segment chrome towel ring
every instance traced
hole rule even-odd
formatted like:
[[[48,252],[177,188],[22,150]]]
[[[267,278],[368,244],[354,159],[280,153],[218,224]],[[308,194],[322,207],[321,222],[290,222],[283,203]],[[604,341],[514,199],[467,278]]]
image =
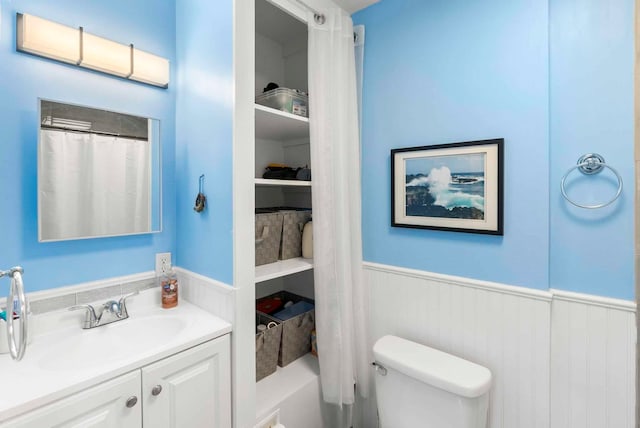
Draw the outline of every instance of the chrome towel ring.
[[[23,269],[18,266],[5,271],[0,271],[0,278],[7,275],[11,280],[10,291],[7,300],[6,317],[8,346],[12,359],[18,361],[22,359],[25,353],[27,345],[28,325],[28,305],[24,290],[24,286],[22,278]],[[16,297],[18,305],[20,325],[19,332],[19,342],[16,341],[13,312],[13,304]]]
[[[561,193],[565,199],[576,207],[588,209],[597,209],[605,207],[611,204],[621,195],[623,188],[623,181],[621,176],[618,171],[606,163],[603,157],[595,153],[588,153],[579,158],[576,165],[568,170],[561,179]],[[603,203],[592,205],[584,205],[576,202],[568,197],[565,187],[565,182],[570,173],[577,169],[582,173],[586,175],[593,175],[601,172],[605,167],[610,169],[615,175],[618,181],[618,187],[614,197],[610,200]]]

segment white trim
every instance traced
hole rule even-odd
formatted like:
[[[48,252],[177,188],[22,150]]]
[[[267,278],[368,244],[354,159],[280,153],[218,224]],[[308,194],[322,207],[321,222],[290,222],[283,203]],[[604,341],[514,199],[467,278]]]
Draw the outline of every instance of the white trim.
[[[233,51],[233,72],[234,90],[233,123],[233,282],[235,293],[233,302],[233,330],[231,347],[232,353],[232,388],[233,428],[244,428],[253,426],[255,422],[256,396],[255,381],[255,231],[255,184],[254,179],[255,161],[255,1],[234,0]]]
[[[94,291],[98,289],[116,285],[120,285],[138,281],[151,279],[155,278],[155,271],[149,271],[140,273],[117,277],[110,278],[71,285],[45,290],[28,293],[29,301],[35,301],[52,298],[64,295],[72,294],[87,291]],[[2,299],[3,301],[7,299]]]
[[[494,291],[505,294],[548,302],[552,301],[552,293],[546,291],[514,286],[450,275],[429,272],[425,271],[367,262],[363,262],[363,267],[366,269],[397,274],[401,274],[421,279],[425,279],[437,282],[444,283],[453,284],[467,287]]]
[[[637,306],[635,302],[626,300],[610,298],[606,297],[572,292],[554,289],[550,289],[554,300],[557,300],[590,305],[598,306],[606,308],[630,312],[635,313]]]
[[[306,24],[308,23],[307,16],[307,12],[299,5],[291,1],[287,0],[266,0],[271,4],[281,9],[292,16]]]
[[[94,291],[111,286],[128,284],[134,282],[155,279],[155,271],[147,271],[139,273],[97,280],[38,291],[28,293],[29,300],[32,302],[53,298],[65,295],[80,293],[86,291]],[[227,295],[233,294],[233,287],[227,284],[190,271],[179,267],[174,266],[174,270],[179,273],[192,277],[211,286],[216,288],[217,292]],[[3,303],[6,299],[0,299]]]
[[[308,117],[298,115],[279,110],[259,104],[255,103],[254,106],[257,115],[257,110],[270,115],[286,118],[293,121],[298,121],[304,123],[309,123]]]
[[[234,290],[232,286],[228,284],[221,282],[205,276],[180,267],[174,267],[174,270],[178,273],[191,277],[208,285],[216,288],[218,292],[224,294],[229,295],[233,294]]]
[[[233,325],[235,331],[235,321],[234,317],[235,309],[235,295],[236,289],[229,285],[182,268],[176,268],[180,286],[180,296],[187,301],[220,318],[228,322]]]
[[[313,259],[307,259],[300,257],[284,260],[280,260],[273,263],[262,265],[256,267],[256,273],[255,282],[259,283],[270,280],[313,269]]]
[[[557,300],[592,305],[634,313],[638,310],[636,303],[632,301],[554,289],[549,289],[549,291],[539,290],[468,278],[400,267],[369,262],[363,262],[363,268],[370,270],[404,275],[416,278],[425,279],[437,282],[452,284],[473,288],[489,290],[522,297],[545,301]]]
[[[312,187],[312,181],[292,180],[269,179],[255,178],[255,184],[259,186],[278,186],[301,187]]]

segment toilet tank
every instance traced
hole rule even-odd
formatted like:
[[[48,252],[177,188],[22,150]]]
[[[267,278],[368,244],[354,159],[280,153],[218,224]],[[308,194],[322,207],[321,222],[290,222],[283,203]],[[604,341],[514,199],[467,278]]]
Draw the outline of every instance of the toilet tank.
[[[487,368],[441,351],[394,336],[384,336],[375,343],[373,350],[377,368],[375,380],[380,428],[486,428],[489,391],[491,386],[491,373]]]

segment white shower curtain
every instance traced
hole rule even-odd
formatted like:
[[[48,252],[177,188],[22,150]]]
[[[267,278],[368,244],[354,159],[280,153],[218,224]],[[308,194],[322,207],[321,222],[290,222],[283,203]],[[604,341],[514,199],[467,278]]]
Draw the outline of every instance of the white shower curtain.
[[[350,411],[355,401],[354,384],[364,397],[368,392],[367,333],[368,301],[363,283],[361,235],[360,151],[353,28],[351,18],[338,8],[325,12],[326,23],[319,25],[310,16],[309,41],[309,96],[312,178],[313,182],[314,264],[317,339],[323,396],[326,402],[339,405],[341,409]]]
[[[150,232],[150,149],[148,141],[93,134],[42,129],[40,139],[39,181],[41,225],[41,240],[55,240],[102,235],[114,235]]]

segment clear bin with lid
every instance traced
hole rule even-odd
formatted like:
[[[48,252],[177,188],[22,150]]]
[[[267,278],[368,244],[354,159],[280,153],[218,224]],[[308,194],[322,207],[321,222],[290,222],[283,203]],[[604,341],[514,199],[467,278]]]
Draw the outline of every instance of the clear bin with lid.
[[[308,95],[304,92],[293,89],[283,88],[278,88],[266,92],[256,97],[256,103],[275,109],[304,117],[308,117]]]

